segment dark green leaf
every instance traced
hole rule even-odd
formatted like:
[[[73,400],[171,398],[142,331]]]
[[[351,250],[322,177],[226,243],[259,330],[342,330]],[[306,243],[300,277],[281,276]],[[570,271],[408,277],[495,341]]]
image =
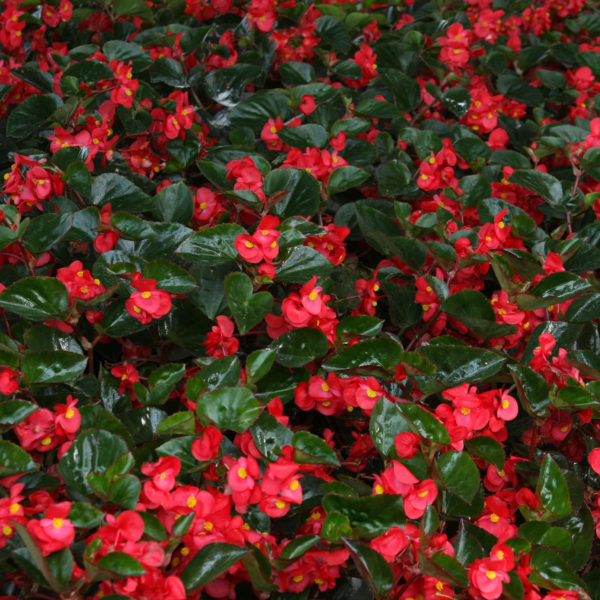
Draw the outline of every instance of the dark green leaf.
[[[51,117],[54,113],[64,102],[55,94],[34,94],[19,103],[10,113],[6,122],[6,133],[9,137],[16,138],[24,138],[36,132],[39,127]]]
[[[316,250],[308,246],[296,246],[291,251],[284,261],[277,267],[276,281],[295,283],[306,283],[313,275],[317,275],[320,279],[328,276],[333,268],[333,264],[324,256]]]
[[[256,293],[253,293],[253,285],[251,279],[243,273],[230,273],[225,280],[225,295],[229,307],[238,327],[240,335],[243,335],[259,324],[271,309],[273,302],[273,298],[270,293],[265,291]]]
[[[303,150],[307,148],[322,148],[327,144],[328,140],[327,132],[321,125],[313,124],[307,124],[290,127],[285,127],[278,131],[277,135],[283,142],[293,147]]]
[[[231,429],[240,433],[246,431],[256,419],[261,410],[261,405],[247,388],[232,388],[223,388],[201,395],[197,401],[197,413],[199,418],[204,421],[209,421],[224,429]]]
[[[247,233],[243,228],[236,224],[222,224],[211,228],[197,232],[183,242],[176,250],[177,254],[188,260],[203,265],[212,266],[232,260],[240,260],[241,258],[234,246],[235,238],[239,235]]]
[[[294,539],[284,547],[281,553],[281,558],[285,560],[297,559],[303,555],[307,551],[320,541],[319,535],[306,535],[305,536],[301,536]]]
[[[181,181],[164,187],[154,198],[157,213],[161,220],[186,224],[191,220],[194,210],[194,199],[191,191],[185,183]]]
[[[471,104],[471,96],[467,88],[455,87],[447,90],[443,95],[441,99],[442,104],[448,108],[457,118],[462,118],[468,110]]]
[[[572,509],[567,482],[560,468],[548,453],[544,458],[541,466],[537,492],[540,499],[545,509],[558,516],[565,516],[571,513]]]
[[[365,182],[370,176],[367,172],[357,167],[349,166],[343,166],[332,171],[329,177],[327,185],[327,191],[330,195],[339,193],[351,188],[356,187]]]
[[[562,187],[559,180],[547,173],[536,170],[516,170],[510,177],[510,182],[528,189],[538,194],[548,201],[553,204],[560,204],[563,196]]]
[[[121,211],[141,212],[149,210],[152,206],[152,202],[149,196],[125,177],[114,173],[104,173],[94,178],[92,186],[91,197],[93,204],[100,206],[110,203],[113,211]]]
[[[472,501],[480,487],[480,479],[479,472],[471,457],[465,452],[451,450],[442,454],[437,462],[436,467],[445,488],[468,503]]]
[[[71,352],[56,351],[54,352],[29,352],[25,354],[22,360],[21,367],[25,381],[30,384],[41,383],[55,383],[73,381],[82,375],[87,365],[87,357],[80,354]]]
[[[473,455],[483,459],[492,464],[499,470],[503,468],[505,461],[505,457],[504,450],[501,444],[493,438],[486,436],[478,436],[466,441],[466,449]]]
[[[383,557],[377,552],[369,547],[347,538],[343,538],[343,542],[350,552],[350,554],[359,572],[373,593],[375,598],[381,598],[392,588],[394,581],[394,576],[391,568]]]
[[[129,554],[122,552],[112,552],[99,560],[97,564],[99,568],[109,571],[120,577],[135,577],[143,575],[147,572],[146,571],[139,562],[139,561]]]
[[[584,583],[575,572],[559,555],[549,548],[543,546],[539,546],[533,549],[530,563],[534,571],[544,580],[560,589],[573,590],[580,588],[585,588]]]
[[[361,367],[379,367],[388,371],[395,370],[397,364],[402,360],[403,354],[401,346],[392,340],[384,338],[367,340],[345,348],[336,354],[323,365],[323,368],[328,371],[337,371],[353,369]]]
[[[279,337],[271,344],[270,348],[276,351],[276,359],[279,364],[286,367],[300,367],[326,354],[329,348],[329,344],[324,334],[319,330],[307,327],[295,329],[285,333]]]
[[[157,259],[148,263],[144,268],[144,277],[157,280],[157,288],[165,290],[173,294],[187,294],[196,288],[196,282],[190,273],[181,267],[165,259]]]
[[[0,477],[6,477],[36,470],[40,467],[34,462],[29,454],[19,446],[8,441],[0,441]]]
[[[339,462],[335,451],[322,439],[306,431],[297,431],[293,436],[291,444],[294,449],[294,461],[303,464],[323,464],[335,466],[339,466]]]
[[[446,429],[438,419],[432,414],[420,406],[409,402],[399,402],[397,405],[398,409],[409,419],[419,435],[433,442],[444,444],[450,444],[450,437]]]
[[[63,237],[69,230],[72,224],[72,215],[68,214],[59,215],[55,214],[46,214],[33,219],[29,224],[23,236],[23,244],[28,251],[34,254],[40,254],[50,249],[63,238]]]
[[[223,542],[216,542],[204,546],[193,558],[180,575],[181,580],[188,592],[192,593],[218,577],[246,555],[249,551],[248,549]]]
[[[69,306],[68,291],[63,283],[54,278],[48,277],[33,277],[31,278],[21,279],[3,291],[0,295],[0,306],[25,318],[35,320],[43,320],[60,317],[67,311]]]
[[[319,182],[311,175],[304,170],[296,169],[285,169],[281,168],[271,171],[265,178],[263,189],[266,195],[270,197],[277,197],[278,201],[274,206],[272,211],[274,215],[284,218],[300,215],[310,217],[317,211],[321,197]]]
[[[17,399],[4,402],[0,402],[0,425],[13,425],[17,424],[23,420],[28,416],[37,410],[37,406],[31,402]]]

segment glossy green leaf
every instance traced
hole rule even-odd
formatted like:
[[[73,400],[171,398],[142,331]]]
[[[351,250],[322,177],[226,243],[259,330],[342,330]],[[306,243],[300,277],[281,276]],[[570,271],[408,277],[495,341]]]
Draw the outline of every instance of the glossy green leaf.
[[[357,167],[351,166],[343,166],[334,170],[330,175],[327,184],[327,191],[330,195],[339,193],[362,184],[370,177],[369,173]]]
[[[27,319],[42,320],[61,317],[68,310],[69,304],[68,293],[64,284],[56,279],[49,277],[30,277],[18,281],[7,288],[0,295],[0,307]]]
[[[75,527],[87,529],[97,527],[104,520],[104,513],[100,510],[88,503],[82,502],[74,502],[71,506],[68,516],[69,519]]]
[[[183,242],[176,250],[177,254],[190,261],[204,265],[210,266],[227,262],[231,260],[240,260],[241,258],[234,246],[235,238],[239,235],[247,233],[243,228],[235,224],[222,224],[214,227],[197,232]]]
[[[304,535],[296,538],[288,543],[283,549],[281,553],[281,558],[287,560],[296,559],[302,556],[307,551],[320,541],[319,535]]]
[[[290,429],[281,424],[268,412],[264,411],[250,427],[250,432],[257,448],[261,454],[271,461],[276,461],[281,454],[281,449],[285,446],[292,445],[292,441],[293,435]]]
[[[471,96],[468,89],[459,87],[453,87],[444,92],[441,99],[442,104],[452,112],[457,118],[461,118],[465,115],[469,108],[471,103]]]
[[[574,590],[581,588],[585,589],[585,585],[572,568],[555,552],[547,547],[540,546],[533,549],[531,556],[531,565],[534,571],[545,581],[556,586],[558,589]]]
[[[23,244],[28,251],[34,254],[40,254],[50,249],[60,241],[70,229],[73,220],[72,215],[68,214],[64,215],[48,214],[44,214],[32,220],[29,224],[23,236]]]
[[[430,344],[420,348],[419,353],[423,355],[437,367],[435,378],[449,387],[455,386],[467,382],[482,380],[495,374],[501,369],[506,360],[502,355],[484,349],[453,345],[438,345]]]
[[[31,384],[40,383],[56,383],[73,381],[83,375],[88,362],[87,356],[83,356],[77,353],[55,351],[57,352],[29,352],[24,355],[21,364],[21,368],[26,382]]]
[[[155,210],[162,221],[178,222],[185,224],[191,220],[194,209],[194,201],[192,193],[188,186],[182,182],[177,182],[163,188],[154,198]]]
[[[292,127],[285,127],[278,131],[277,135],[282,141],[292,147],[304,150],[307,148],[322,148],[327,144],[328,138],[326,130],[322,126],[315,124],[306,124]]]
[[[4,402],[0,402],[0,425],[7,426],[16,425],[38,409],[37,405],[36,405],[31,402],[23,400],[16,399]]]
[[[374,445],[383,455],[389,457],[394,453],[394,440],[397,434],[401,432],[408,432],[412,430],[410,422],[399,409],[397,404],[382,396],[377,402],[373,410],[370,418],[369,429],[370,435]]]
[[[253,293],[253,287],[251,279],[243,273],[230,273],[225,280],[225,295],[229,307],[238,327],[239,333],[243,335],[259,324],[271,309],[273,302],[273,298],[270,293],[265,291],[256,293]]]
[[[345,348],[336,354],[323,365],[323,368],[328,371],[340,371],[354,369],[361,367],[378,367],[387,371],[394,370],[397,364],[402,360],[403,354],[401,346],[392,340],[384,338],[367,340]]]
[[[111,217],[110,224],[123,234],[130,238],[137,239],[145,239],[155,237],[156,233],[148,222],[134,215],[127,212],[115,212]]]
[[[45,123],[56,111],[63,103],[60,97],[55,94],[34,94],[23,100],[11,111],[6,122],[6,134],[13,138],[23,138],[35,133],[39,127]]]
[[[240,433],[246,431],[256,419],[261,410],[261,405],[247,388],[223,388],[201,395],[197,401],[197,413],[200,420],[212,422],[222,429],[231,429]]]
[[[431,413],[419,405],[408,402],[400,402],[396,404],[398,408],[410,421],[417,433],[428,440],[442,444],[450,444],[450,437],[444,425]]]
[[[0,441],[0,477],[5,477],[37,470],[40,466],[35,463],[29,454],[19,446],[9,441]]]
[[[102,569],[109,571],[119,577],[134,577],[143,575],[147,572],[142,566],[139,561],[129,554],[122,552],[111,552],[98,561],[97,566]]]
[[[272,170],[265,178],[263,189],[266,195],[277,200],[272,211],[274,215],[284,218],[300,215],[309,217],[315,214],[318,209],[321,198],[320,186],[318,181],[310,174],[303,170],[297,169],[287,169],[281,168]]]
[[[62,457],[58,464],[58,471],[67,484],[84,494],[92,491],[87,479],[90,473],[104,473],[119,459],[129,451],[123,439],[104,430],[91,429],[79,434],[68,450]]]
[[[559,180],[547,173],[541,171],[531,170],[516,170],[510,177],[510,182],[528,189],[538,194],[543,198],[553,204],[560,204],[563,196],[562,187]]]
[[[544,508],[549,511],[558,516],[565,516],[571,513],[572,509],[567,482],[560,468],[548,453],[542,461],[538,483],[537,492]]]
[[[152,206],[152,202],[149,196],[133,183],[123,176],[113,173],[104,173],[94,178],[92,185],[91,196],[93,204],[100,206],[110,203],[114,212],[121,211],[141,212],[149,210]]]
[[[393,526],[400,526],[404,524],[404,513],[402,507],[402,496],[385,494],[361,497],[353,497],[334,494],[327,494],[323,500],[323,507],[327,513],[337,512],[343,514],[349,518],[352,528],[357,534],[369,537],[380,535]]]
[[[469,453],[486,461],[494,465],[499,471],[503,468],[505,461],[505,456],[503,447],[498,441],[491,437],[487,436],[478,436],[466,441],[465,445]]]
[[[192,593],[218,577],[246,555],[249,551],[248,549],[223,542],[216,542],[204,546],[192,559],[181,573],[180,577],[188,593]]]
[[[440,476],[443,486],[449,491],[468,503],[473,500],[481,485],[479,471],[472,459],[467,453],[453,450],[449,450],[441,455],[437,461],[436,468]]]
[[[284,367],[300,367],[326,354],[329,348],[329,344],[324,334],[319,330],[307,327],[287,331],[271,343],[270,348],[276,351],[276,361]]]
[[[336,453],[324,440],[313,434],[307,431],[298,431],[292,436],[291,445],[294,449],[294,461],[301,464],[324,464],[334,466],[339,466],[339,461]]]
[[[388,563],[379,553],[367,546],[343,537],[343,542],[350,552],[350,554],[359,572],[371,590],[375,598],[382,598],[392,587],[394,582],[394,578],[392,570]]]
[[[331,273],[333,266],[331,262],[324,256],[314,249],[308,246],[295,246],[277,269],[276,280],[280,282],[299,283],[303,284],[310,280],[313,275],[317,275],[320,278],[325,278]]]

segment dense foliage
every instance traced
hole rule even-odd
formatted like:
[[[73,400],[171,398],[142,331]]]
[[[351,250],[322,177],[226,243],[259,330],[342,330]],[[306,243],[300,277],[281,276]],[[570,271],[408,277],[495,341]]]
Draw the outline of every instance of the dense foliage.
[[[2,170],[0,246],[0,598],[181,600],[185,598],[368,599],[599,600],[600,436],[600,121],[600,10],[585,0],[406,0],[310,3],[299,0],[5,0],[0,22],[0,166]]]

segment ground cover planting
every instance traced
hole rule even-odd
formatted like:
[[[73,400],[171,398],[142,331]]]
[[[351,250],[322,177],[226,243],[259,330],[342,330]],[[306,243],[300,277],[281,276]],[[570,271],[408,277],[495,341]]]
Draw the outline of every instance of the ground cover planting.
[[[284,0],[5,0],[0,13],[0,589],[0,599],[180,600],[189,599],[356,600],[596,600],[600,599],[600,330],[600,8],[582,0],[402,0],[353,2]]]

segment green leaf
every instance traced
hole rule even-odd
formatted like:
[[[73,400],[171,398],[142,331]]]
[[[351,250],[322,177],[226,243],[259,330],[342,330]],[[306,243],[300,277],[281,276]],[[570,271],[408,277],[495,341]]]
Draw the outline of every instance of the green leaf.
[[[394,576],[391,567],[387,562],[379,553],[367,546],[346,538],[342,538],[343,543],[347,547],[354,562],[359,572],[373,594],[375,598],[381,598],[390,591],[394,583]]]
[[[92,178],[88,167],[82,162],[77,161],[70,164],[67,169],[65,175],[65,183],[84,197],[87,198],[91,197],[92,183]]]
[[[385,494],[360,497],[345,496],[334,494],[327,494],[323,500],[323,507],[327,514],[338,512],[348,517],[353,530],[359,535],[369,537],[380,535],[387,531],[392,527],[402,525],[404,521],[404,515],[402,507],[402,496]]]
[[[531,555],[530,564],[537,575],[546,581],[560,589],[573,590],[580,588],[585,589],[585,585],[573,569],[555,552],[549,548],[542,546],[537,546],[533,551]]]
[[[278,199],[272,210],[273,214],[282,218],[286,218],[300,215],[308,217],[313,216],[318,209],[321,197],[319,182],[310,174],[304,170],[281,168],[271,171],[265,178],[263,188],[265,194],[270,198],[277,197]]]
[[[472,501],[480,487],[480,478],[479,471],[472,459],[466,452],[462,452],[451,450],[442,454],[439,458],[436,465],[437,470],[441,478],[443,486],[450,492],[454,494],[468,503]]]
[[[104,173],[95,177],[92,184],[91,197],[93,204],[100,206],[110,203],[113,211],[120,211],[143,212],[149,210],[152,206],[152,202],[149,196],[138,187],[126,178],[121,175],[110,173]]]
[[[307,327],[292,330],[285,333],[272,342],[270,346],[276,353],[276,359],[278,363],[285,367],[300,367],[326,354],[329,348],[329,344],[324,334],[319,330]]]
[[[294,461],[301,464],[323,464],[335,466],[339,466],[339,463],[336,452],[322,439],[306,431],[297,431],[293,436],[291,444],[294,449]]]
[[[142,330],[145,326],[136,319],[129,315],[125,307],[125,300],[116,300],[109,305],[104,312],[103,318],[101,324],[106,334],[115,337],[120,337],[130,335],[138,331]]]
[[[352,315],[344,319],[337,325],[336,332],[336,336],[341,339],[346,336],[350,337],[359,336],[374,336],[381,332],[383,325],[383,321],[375,317],[363,315]]]
[[[569,272],[557,272],[544,277],[530,292],[531,295],[545,300],[545,305],[548,306],[574,297],[591,289],[591,285],[586,281],[579,277]],[[521,298],[518,296],[519,305],[521,305]]]
[[[520,400],[522,405],[527,409],[530,414],[539,415],[545,415],[550,404],[548,383],[542,376],[528,367],[519,364],[515,364],[508,367],[515,382]]]
[[[102,569],[109,571],[120,577],[135,577],[143,575],[147,572],[142,566],[139,561],[129,554],[122,552],[112,552],[105,556],[98,561],[97,566]]]
[[[311,83],[316,77],[314,69],[311,64],[295,61],[289,61],[280,64],[278,68],[279,73],[283,81],[286,83],[294,85]]]
[[[130,474],[126,474],[118,477],[111,483],[108,496],[109,501],[113,504],[127,508],[131,510],[136,508],[139,498],[141,490],[141,484],[138,478]]]
[[[186,588],[187,592],[191,593],[201,588],[224,573],[232,566],[249,553],[249,549],[222,542],[216,542],[204,546],[192,559],[180,575],[181,580]]]
[[[517,185],[524,187],[536,193],[549,202],[553,204],[560,204],[563,196],[562,187],[559,180],[545,172],[530,169],[528,170],[516,170],[510,177],[510,182]]]
[[[468,89],[459,87],[455,87],[447,90],[442,96],[441,101],[443,105],[459,119],[465,115],[471,104],[471,96]]]
[[[123,439],[106,431],[93,429],[85,431],[78,436],[68,450],[62,457],[58,464],[58,469],[65,482],[84,495],[92,491],[87,479],[90,473],[105,473],[109,467],[128,452],[127,446]]]
[[[280,557],[285,560],[292,560],[300,557],[311,548],[320,541],[320,537],[316,535],[306,535],[304,536],[296,537],[285,546],[282,551]]]
[[[423,355],[437,367],[436,378],[449,387],[455,386],[467,382],[482,380],[495,374],[501,369],[507,359],[496,353],[478,348],[446,344],[440,345],[430,344],[419,349],[419,353]]]
[[[196,288],[196,281],[188,271],[168,260],[164,259],[157,259],[148,263],[144,268],[143,272],[145,278],[155,279],[157,282],[157,288],[165,290],[173,294],[187,294]]]
[[[449,444],[451,440],[447,430],[435,416],[420,406],[409,402],[399,402],[396,406],[410,421],[417,433],[430,441],[442,444]]]
[[[281,424],[268,412],[264,411],[250,428],[251,435],[259,452],[269,460],[274,461],[281,455],[281,449],[292,444],[292,432],[288,428]]]
[[[42,71],[38,62],[33,62],[31,63],[25,63],[20,67],[11,69],[11,73],[14,75],[45,93],[51,93],[53,90],[53,76],[48,72]]]
[[[48,277],[33,277],[19,280],[3,291],[0,295],[0,307],[27,319],[36,320],[44,320],[54,318],[59,318],[69,309],[69,297],[67,289],[63,283],[54,278]]]
[[[378,190],[381,195],[391,198],[395,198],[402,195],[406,190],[410,183],[411,179],[411,174],[407,166],[398,160],[392,160],[384,164],[378,174]]]
[[[492,464],[499,470],[503,468],[505,461],[505,457],[504,450],[501,444],[493,438],[486,436],[478,436],[466,441],[466,449],[473,455],[483,459]]]
[[[237,272],[228,274],[225,280],[225,295],[229,307],[238,327],[239,333],[243,335],[259,324],[271,309],[273,302],[273,298],[270,293],[265,291],[256,293],[253,293],[253,285],[251,280],[246,274]]]
[[[145,524],[144,535],[160,542],[167,540],[167,533],[165,527],[157,517],[151,511],[139,512]]]
[[[321,530],[321,535],[325,540],[338,543],[340,542],[342,537],[348,535],[352,535],[352,529],[348,517],[340,513],[334,512],[329,512],[325,518]]]
[[[572,509],[567,482],[560,468],[548,453],[544,458],[541,465],[540,474],[537,486],[537,493],[545,509],[558,516],[565,516],[571,513]]]
[[[155,237],[156,233],[148,222],[134,215],[127,212],[116,212],[111,217],[110,224],[126,236],[133,239],[145,239]]]
[[[324,43],[345,54],[351,49],[352,44],[352,40],[344,24],[333,16],[329,15],[320,16],[316,21],[318,34]]]
[[[200,396],[197,401],[197,413],[199,418],[205,422],[208,420],[223,429],[230,429],[241,433],[247,430],[256,419],[262,408],[251,392],[246,388],[229,387],[208,392]]]
[[[327,132],[321,125],[313,124],[307,124],[290,127],[285,127],[277,132],[278,137],[285,143],[293,147],[302,150],[309,148],[322,148],[327,144],[328,140]]]
[[[107,63],[96,60],[82,60],[68,67],[64,72],[63,77],[73,77],[87,84],[95,84],[100,81],[106,79],[111,79],[114,77],[114,73]]]
[[[275,118],[279,115],[284,122],[288,119],[291,113],[288,101],[288,97],[283,94],[270,92],[261,96],[255,95],[242,101],[236,106],[232,108],[228,115],[231,122],[238,127],[247,126],[251,128],[254,132],[258,134],[269,118]]]
[[[88,529],[97,527],[104,520],[104,513],[88,503],[82,502],[74,502],[71,506],[68,516],[69,519],[75,527]]]
[[[140,45],[133,43],[126,42],[118,40],[110,40],[104,44],[102,50],[109,62],[115,59],[127,63],[131,62],[134,74],[149,67],[153,62],[148,53],[142,49]],[[131,0],[122,0],[126,2]]]
[[[498,337],[517,332],[516,327],[496,323],[496,317],[491,305],[487,299],[482,293],[475,290],[466,289],[457,292],[448,297],[441,305],[442,310],[453,317],[457,319],[468,327],[475,333],[484,339]]]
[[[34,94],[19,103],[10,113],[6,122],[6,135],[12,138],[24,138],[36,132],[38,128],[48,120],[63,103],[59,96],[55,94]]]
[[[329,177],[327,185],[327,192],[331,195],[339,193],[351,188],[359,186],[367,180],[370,176],[367,172],[357,167],[351,166],[343,166],[332,171]]]
[[[0,477],[6,477],[36,470],[40,467],[35,463],[27,452],[17,445],[7,441],[0,441]]]
[[[256,381],[268,373],[275,359],[276,351],[269,349],[258,349],[249,355],[246,362],[248,373],[253,381]]]
[[[395,370],[396,366],[402,360],[403,354],[401,346],[392,340],[384,338],[367,340],[345,348],[336,354],[323,365],[323,368],[328,371],[340,371],[354,369],[361,367],[378,367],[387,371]]]
[[[211,228],[200,231],[194,234],[187,239],[177,248],[176,253],[188,260],[203,265],[212,266],[234,260],[240,260],[240,256],[234,246],[234,242],[237,236],[243,234],[247,233],[243,228],[236,224],[221,224]]]
[[[333,264],[324,256],[316,250],[308,246],[296,246],[291,251],[284,261],[277,268],[277,272],[275,280],[280,282],[297,283],[303,284],[310,280],[313,275],[317,275],[320,278],[325,278],[330,274],[333,268]]]
[[[46,352],[29,352],[25,354],[22,360],[21,367],[25,381],[30,384],[41,383],[49,383],[72,382],[83,374],[87,365],[87,357],[77,353],[58,351],[48,351]]]
[[[163,221],[176,222],[187,224],[192,218],[194,210],[194,200],[192,192],[184,182],[181,181],[164,187],[154,198],[157,216]]]
[[[240,381],[241,368],[238,358],[232,355],[221,358],[214,361],[210,365],[203,369],[199,375],[206,384],[210,391],[223,387],[235,387]]]
[[[155,449],[158,456],[163,456],[167,457],[174,456],[180,459],[183,472],[197,470],[199,463],[193,456],[191,452],[192,445],[197,436],[187,435],[186,436],[176,437],[162,444]]]
[[[596,319],[600,313],[600,293],[591,293],[589,294],[585,294],[573,300],[566,312],[565,317],[566,320],[572,322],[586,322]]]
[[[61,240],[71,227],[73,219],[72,215],[68,214],[59,215],[55,214],[45,214],[33,219],[29,224],[23,236],[23,244],[28,251],[34,254],[40,254],[50,249]]]
[[[394,451],[394,441],[397,434],[401,432],[411,432],[411,423],[399,410],[397,404],[392,402],[383,396],[377,402],[372,412],[370,419],[369,430],[373,443],[380,453],[387,457],[393,456]]]
[[[461,520],[459,531],[453,542],[453,546],[455,550],[455,557],[462,565],[466,566],[472,563],[477,559],[485,558],[486,553],[477,537],[470,533],[465,526],[464,520]]]
[[[186,434],[193,434],[195,431],[195,419],[193,411],[176,412],[163,420],[158,426],[156,431],[157,435]]]
[[[445,581],[454,586],[468,587],[469,583],[466,571],[462,565],[454,558],[444,553],[439,553],[429,557],[419,551],[419,563],[420,571],[424,574]]]
[[[0,425],[16,425],[37,410],[37,406],[31,402],[16,399],[4,402],[0,402]]]
[[[146,20],[152,20],[152,8],[142,0],[114,0],[113,5],[113,9],[116,15],[121,16],[129,16],[140,17]]]

